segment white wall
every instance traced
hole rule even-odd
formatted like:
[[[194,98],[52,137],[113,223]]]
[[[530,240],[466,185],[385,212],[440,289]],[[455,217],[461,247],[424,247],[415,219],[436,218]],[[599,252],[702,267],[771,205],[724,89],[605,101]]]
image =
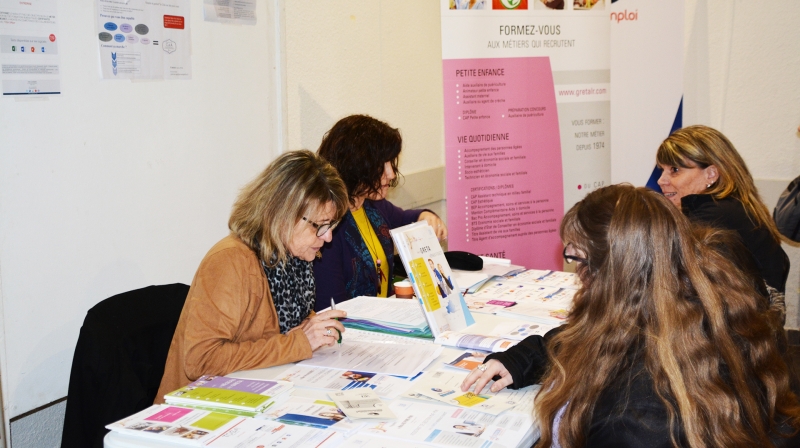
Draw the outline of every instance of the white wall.
[[[788,182],[800,174],[800,139],[797,130],[800,120],[800,31],[796,21],[800,14],[800,2],[789,0],[769,2],[752,2],[737,0],[686,0],[684,125],[704,124],[717,128],[729,137],[743,157],[755,178],[768,207],[773,208],[778,195]],[[784,246],[792,260],[792,270],[787,288],[787,327],[800,328],[798,310],[798,288],[800,284],[800,249]]]
[[[97,302],[117,293],[154,284],[190,282],[201,258],[213,243],[227,234],[227,218],[237,191],[278,153],[275,111],[273,37],[266,2],[259,2],[257,27],[226,26],[202,21],[202,0],[193,0],[190,24],[193,44],[193,77],[192,81],[152,82],[100,81],[93,0],[59,0],[59,34],[63,94],[29,101],[25,98],[0,97],[0,292],[2,299],[2,376],[7,419],[65,396],[74,346],[86,311]]]
[[[385,0],[339,0],[322,2],[287,1],[285,5],[288,137],[289,147],[316,150],[324,133],[340,118],[355,113],[369,114],[401,129],[404,143],[400,159],[400,171],[406,174],[442,167],[444,163],[443,106],[440,19],[438,1],[428,0],[389,1]]]

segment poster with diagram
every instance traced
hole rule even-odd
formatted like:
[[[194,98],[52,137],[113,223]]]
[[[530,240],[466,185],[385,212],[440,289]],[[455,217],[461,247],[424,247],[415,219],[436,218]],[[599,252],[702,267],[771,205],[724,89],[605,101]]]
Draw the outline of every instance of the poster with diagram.
[[[158,1],[138,0],[97,0],[97,34],[101,75],[102,79],[140,79],[189,80],[192,74],[191,63],[190,5],[189,0],[162,0]]]

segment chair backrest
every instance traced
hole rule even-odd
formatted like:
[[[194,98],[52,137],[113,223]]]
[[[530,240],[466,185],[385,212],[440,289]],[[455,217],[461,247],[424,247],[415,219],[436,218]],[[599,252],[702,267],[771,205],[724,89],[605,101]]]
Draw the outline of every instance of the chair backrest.
[[[148,287],[123,293],[103,300],[88,311],[79,335],[72,364],[61,448],[83,448],[92,447],[103,448],[103,438],[107,432],[104,426],[141,410],[152,404],[160,383],[171,341],[189,289],[188,285],[173,284]]]

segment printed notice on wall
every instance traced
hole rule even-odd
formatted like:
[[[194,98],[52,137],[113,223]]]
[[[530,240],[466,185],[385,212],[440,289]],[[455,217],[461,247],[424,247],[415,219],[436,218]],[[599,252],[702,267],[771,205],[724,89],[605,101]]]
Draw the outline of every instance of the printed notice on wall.
[[[558,230],[564,212],[591,190],[610,183],[609,104],[609,27],[605,1],[496,0],[477,3],[482,11],[460,11],[458,2],[441,0],[442,23],[447,203],[450,249],[509,259],[530,268],[562,270],[561,245]]]
[[[191,43],[189,23],[190,4],[188,0],[159,0],[158,2],[146,0],[97,0],[97,20],[101,75],[102,79],[191,79]]]
[[[57,94],[61,93],[60,76],[60,64],[58,50],[57,8],[56,0],[0,0],[0,64],[3,95],[26,95]]]
[[[204,20],[210,22],[218,22],[228,24],[251,25],[256,25],[256,0],[204,0]]]

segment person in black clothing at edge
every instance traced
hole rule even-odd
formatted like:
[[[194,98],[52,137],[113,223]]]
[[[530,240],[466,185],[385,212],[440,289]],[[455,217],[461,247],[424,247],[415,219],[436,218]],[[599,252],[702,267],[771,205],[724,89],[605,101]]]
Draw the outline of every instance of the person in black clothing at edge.
[[[706,126],[696,125],[677,130],[664,140],[658,149],[656,159],[663,171],[658,183],[666,197],[691,220],[716,227],[735,231],[755,259],[761,275],[768,286],[783,294],[789,269],[789,260],[781,245],[780,234],[767,207],[760,198],[752,177],[744,161],[731,142],[721,132]]]
[[[590,193],[566,213],[560,228],[566,262],[574,262],[583,287],[576,292],[567,323],[541,336],[531,336],[505,352],[492,354],[462,382],[462,390],[480,393],[487,385],[493,391],[542,383],[533,407],[541,436],[535,447],[800,447],[800,403],[790,388],[790,373],[778,347],[779,331],[775,310],[770,308],[763,282],[737,265],[750,256],[728,232],[695,226],[662,195],[645,188],[615,184]]]

